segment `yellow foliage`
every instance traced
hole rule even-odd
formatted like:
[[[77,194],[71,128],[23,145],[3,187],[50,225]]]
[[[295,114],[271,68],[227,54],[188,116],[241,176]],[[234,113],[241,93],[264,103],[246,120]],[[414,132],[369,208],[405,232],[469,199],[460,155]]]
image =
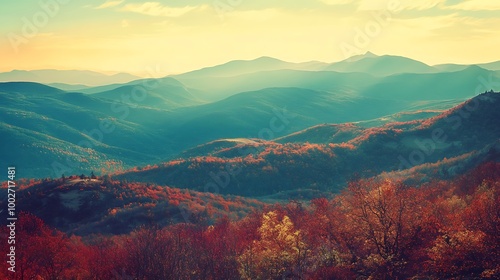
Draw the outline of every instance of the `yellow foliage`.
[[[301,256],[305,255],[306,251],[306,244],[301,240],[302,236],[300,231],[295,229],[292,221],[286,215],[280,220],[276,211],[271,211],[262,215],[262,223],[258,230],[261,238],[257,241],[239,257],[240,273],[244,279],[268,279],[269,276],[277,277],[290,270],[298,263]]]

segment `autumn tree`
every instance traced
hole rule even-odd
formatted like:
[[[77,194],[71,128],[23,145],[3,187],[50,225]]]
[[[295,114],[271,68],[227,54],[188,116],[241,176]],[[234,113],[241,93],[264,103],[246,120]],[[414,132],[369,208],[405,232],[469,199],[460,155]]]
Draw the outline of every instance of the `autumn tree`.
[[[430,258],[430,273],[445,278],[464,276],[473,277],[491,278],[500,277],[500,266],[498,262],[500,255],[500,184],[496,179],[485,180],[474,188],[470,188],[471,195],[460,197],[455,196],[443,201],[452,210],[450,214],[450,222],[442,229],[432,245],[427,251]],[[459,191],[463,191],[463,187],[459,185]]]
[[[260,236],[260,240],[255,240],[243,254],[239,257],[240,273],[243,279],[281,279],[285,277],[300,274],[309,252],[308,246],[303,241],[303,236],[300,230],[296,230],[290,218],[285,215],[281,219],[276,211],[271,211],[262,215],[262,223],[258,230]]]
[[[342,222],[349,228],[355,239],[351,244],[359,246],[363,243],[362,247],[356,247],[354,254],[362,258],[368,274],[372,274],[378,277],[389,277],[394,278],[405,272],[405,267],[409,257],[408,251],[416,244],[421,228],[420,221],[424,220],[422,206],[417,203],[414,192],[401,184],[387,180],[382,182],[375,182],[370,180],[351,183],[345,195],[339,197],[341,210],[345,213],[346,220]]]
[[[78,238],[70,238],[60,231],[53,230],[43,223],[43,221],[31,214],[21,213],[16,224],[16,272],[8,275],[8,279],[76,279],[77,276],[86,276],[86,271],[79,254],[80,251],[84,246]]]

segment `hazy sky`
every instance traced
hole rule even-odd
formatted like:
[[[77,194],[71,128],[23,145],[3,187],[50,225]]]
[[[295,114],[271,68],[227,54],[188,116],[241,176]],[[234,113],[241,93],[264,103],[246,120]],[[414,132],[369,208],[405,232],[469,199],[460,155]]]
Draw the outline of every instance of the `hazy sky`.
[[[236,59],[253,59],[264,55],[295,62],[318,60],[328,62],[339,61],[353,54],[371,51],[377,54],[390,54],[406,56],[431,64],[451,62],[458,63],[475,63],[499,60],[500,32],[500,0],[472,0],[466,1],[446,0],[203,0],[138,1],[134,0],[43,0],[37,1],[22,0],[18,1],[3,1],[0,5],[0,28],[2,36],[0,46],[0,72],[15,69],[84,69],[102,71],[124,71],[143,75],[152,69],[159,75],[181,72],[221,63]]]

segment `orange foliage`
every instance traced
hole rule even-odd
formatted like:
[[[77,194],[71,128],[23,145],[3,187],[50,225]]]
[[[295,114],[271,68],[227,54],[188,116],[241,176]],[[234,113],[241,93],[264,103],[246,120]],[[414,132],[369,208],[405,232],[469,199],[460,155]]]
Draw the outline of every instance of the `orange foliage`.
[[[19,247],[18,264],[19,273],[11,279],[111,279],[123,274],[133,279],[263,279],[373,279],[499,279],[500,273],[500,163],[489,163],[481,166],[462,178],[448,182],[435,182],[416,188],[406,186],[399,182],[367,180],[350,183],[347,189],[333,199],[319,198],[310,203],[292,202],[286,205],[275,205],[251,213],[242,220],[235,221],[222,217],[209,226],[204,219],[200,224],[181,224],[162,228],[154,226],[139,229],[124,237],[100,237],[83,242],[78,238],[71,238],[44,225],[42,221],[30,215],[21,215],[18,231],[19,239],[24,243]],[[238,199],[227,200],[211,195],[202,198],[199,193],[165,187],[151,187],[144,191],[139,184],[128,184],[132,193],[152,198],[165,199],[171,204],[189,208],[198,213],[204,211],[209,215],[214,215],[218,207],[229,213],[242,202]],[[146,201],[142,207],[151,208],[155,205]],[[7,272],[4,261],[1,273]],[[5,241],[1,250],[7,250]]]

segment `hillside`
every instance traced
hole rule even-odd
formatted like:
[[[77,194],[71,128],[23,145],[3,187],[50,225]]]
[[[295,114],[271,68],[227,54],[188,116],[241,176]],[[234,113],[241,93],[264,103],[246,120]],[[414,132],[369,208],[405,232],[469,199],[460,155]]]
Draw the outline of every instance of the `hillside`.
[[[124,85],[113,89],[95,93],[92,94],[92,97],[102,98],[125,103],[135,106],[142,106],[159,109],[170,110],[175,108],[198,105],[204,103],[196,97],[181,83],[170,78],[161,79],[155,80],[155,83],[151,83],[151,87],[145,87],[140,84],[135,84]],[[124,96],[130,96],[134,94],[138,96],[147,96],[144,100],[136,101],[129,97],[125,102],[124,100]]]
[[[442,108],[448,108],[459,102],[451,102],[447,100],[431,102],[396,100],[355,96],[347,96],[341,93],[306,89],[302,88],[267,88],[262,90],[240,93],[220,101],[194,107],[180,108],[172,112],[171,118],[159,123],[164,127],[169,127],[170,139],[175,142],[183,144],[182,150],[223,138],[260,138],[268,140],[286,135],[318,124],[356,122],[376,119],[397,113],[437,107]]]
[[[145,79],[80,89],[83,93],[67,91],[33,82],[14,82],[0,83],[0,128],[7,135],[5,141],[13,146],[0,149],[2,157],[10,158],[16,150],[18,155],[8,164],[28,163],[23,177],[57,177],[67,172],[109,171],[166,161],[191,154],[188,150],[212,141],[235,138],[245,138],[270,140],[296,133],[294,143],[314,143],[323,144],[339,140],[328,136],[328,130],[300,136],[302,130],[318,125],[352,123],[363,128],[381,126],[389,122],[410,121],[433,116],[462,102],[477,93],[495,87],[494,80],[500,78],[499,73],[474,66],[456,72],[426,73],[403,73],[386,76],[377,76],[359,72],[348,73],[302,70],[316,63],[293,64],[266,57],[250,61],[239,61],[223,66],[205,69],[200,73],[177,78]],[[351,58],[350,63],[361,63],[368,59],[385,59],[383,55],[367,54]],[[102,133],[102,124],[110,126],[111,133]],[[200,154],[213,155],[213,151]],[[54,164],[59,166],[55,172]]]
[[[215,195],[148,184],[141,184],[110,181],[107,177],[91,180],[81,180],[75,176],[63,179],[23,182],[20,187],[21,190],[16,193],[19,207],[16,211],[24,211],[32,213],[43,219],[46,224],[68,233],[83,236],[94,234],[115,235],[129,233],[141,227],[153,223],[161,227],[179,223],[212,223],[217,219],[224,216],[236,220],[245,216],[254,210],[262,208],[265,204],[255,200],[240,197]],[[6,200],[1,200],[0,205],[6,207]],[[5,216],[6,211],[0,215]]]
[[[5,141],[12,144],[1,149],[2,156],[15,159],[8,164],[26,163],[24,177],[34,177],[59,176],[63,173],[113,170],[166,160],[185,150],[207,142],[223,138],[262,137],[260,131],[269,126],[271,120],[282,115],[284,107],[297,117],[271,135],[264,137],[273,138],[297,131],[319,123],[357,121],[375,118],[404,110],[413,105],[401,101],[388,101],[357,98],[348,99],[337,94],[311,90],[278,88],[239,94],[225,100],[205,105],[193,106],[201,102],[178,82],[169,78],[157,84],[156,90],[146,91],[143,99],[137,101],[131,97],[135,87],[131,85],[103,93],[87,94],[68,92],[41,84],[25,82],[0,83],[0,126],[7,136]],[[350,114],[351,110],[364,110],[365,114],[357,116]],[[384,105],[381,110],[373,110],[372,104]],[[59,165],[58,172],[54,172],[53,164]],[[64,161],[73,163],[69,169]],[[274,126],[282,127],[279,122],[273,122]],[[11,157],[15,150],[18,156]],[[110,164],[114,167],[108,170]]]
[[[59,177],[63,173],[96,171],[121,169],[125,166],[133,166],[159,160],[161,154],[172,154],[168,147],[161,147],[154,143],[166,141],[156,128],[152,129],[152,123],[159,118],[165,118],[166,113],[160,111],[129,107],[78,93],[69,93],[50,87],[34,83],[0,83],[0,128],[5,135],[4,142],[9,145],[2,145],[0,153],[4,159],[9,161],[4,163],[23,167],[24,171],[19,174],[23,177]],[[129,112],[125,117],[124,112]],[[140,151],[137,147],[143,147]]]
[[[498,141],[486,146],[482,149],[475,150],[469,153],[441,160],[434,163],[428,163],[415,166],[411,168],[381,174],[377,176],[379,178],[402,181],[409,185],[419,185],[433,181],[440,180],[451,180],[462,174],[466,174],[470,172],[476,167],[488,162],[500,162],[500,140]]]
[[[12,151],[17,150],[18,155],[10,164],[29,162],[24,177],[59,176],[63,173],[114,170],[169,160],[187,150],[211,141],[232,138],[259,138],[269,140],[300,131],[309,127],[326,123],[344,123],[353,122],[363,127],[367,127],[384,124],[392,120],[412,120],[428,116],[427,112],[449,108],[459,102],[450,95],[443,95],[444,100],[426,100],[410,97],[397,100],[384,91],[385,97],[341,90],[313,90],[305,88],[269,88],[248,92],[242,92],[220,101],[200,105],[199,92],[194,93],[177,80],[167,78],[148,82],[155,82],[156,88],[149,90],[141,84],[137,84],[144,98],[140,100],[133,99],[132,95],[137,88],[132,84],[104,92],[92,94],[74,93],[35,83],[13,82],[0,84],[0,121],[2,129],[8,136],[6,140],[14,146],[2,149],[2,155],[11,155]],[[307,72],[294,72],[307,78],[310,86],[322,80],[327,84],[347,78],[359,87],[364,83],[354,83],[361,73]],[[60,164],[65,167],[56,172],[52,166]],[[38,157],[36,161],[27,160],[34,156]],[[72,162],[71,167],[67,164],[61,162]],[[370,78],[363,81],[370,84]],[[270,80],[270,84],[280,83]],[[315,87],[321,87],[321,83],[317,83]],[[414,91],[409,89],[408,96]],[[427,82],[434,81],[430,77]]]
[[[496,120],[500,118],[498,93],[484,93],[442,114],[426,120],[388,124],[381,127],[365,129],[347,137],[345,142],[324,144],[290,143],[241,144],[213,153],[217,156],[201,156],[184,159],[130,171],[114,176],[114,178],[132,181],[151,182],[185,188],[251,196],[269,195],[277,192],[308,188],[320,190],[337,191],[343,187],[347,181],[356,176],[369,177],[385,172],[408,169],[418,165],[432,163],[478,151],[497,142],[500,137],[500,128]],[[318,134],[319,139],[324,137]]]
[[[242,138],[231,138],[229,139],[221,139],[202,144],[195,147],[182,152],[179,156],[182,158],[187,158],[199,156],[211,156],[219,154],[236,147],[239,145],[251,144],[255,146],[264,146],[270,142],[260,139],[256,138],[252,139]]]
[[[22,246],[16,246],[16,265],[23,267],[23,276],[35,278],[43,272],[44,278],[57,278],[61,275],[68,279],[84,277],[84,279],[180,279],[278,279],[287,274],[276,268],[275,262],[285,268],[298,268],[293,275],[303,279],[354,279],[371,277],[376,279],[399,278],[453,279],[458,278],[483,279],[497,279],[500,275],[498,260],[500,245],[498,234],[500,163],[487,162],[452,180],[438,180],[414,188],[396,180],[360,180],[351,182],[343,192],[332,198],[317,198],[308,203],[295,200],[280,204],[266,205],[240,198],[225,198],[210,194],[210,203],[203,203],[208,195],[163,187],[99,182],[70,184],[59,181],[34,182],[22,191],[23,199],[30,207],[46,203],[52,211],[45,221],[30,213],[22,212],[16,224],[16,240],[22,240]],[[221,216],[228,210],[247,214],[243,219]],[[70,223],[74,221],[84,224],[62,225],[71,235],[55,227],[61,220]],[[8,278],[8,262],[3,262],[0,277]],[[92,221],[92,213],[105,215],[104,223]],[[9,227],[0,227],[0,235],[9,236]],[[43,214],[42,208],[36,206],[34,213]],[[175,225],[176,217],[188,217]],[[109,209],[105,202],[118,207]],[[5,243],[3,249],[8,250],[9,244]],[[54,214],[60,216],[60,220],[54,219]],[[80,180],[70,178],[69,182]]]
[[[428,100],[426,101],[453,99],[455,100],[460,99],[465,100],[472,97],[472,94],[476,94],[493,89],[497,85],[493,81],[500,78],[500,73],[493,71],[487,70],[477,66],[469,66],[463,70],[454,72],[446,72],[427,74],[400,74],[387,77],[381,82],[368,87],[362,90],[360,94],[367,97],[401,100]]]
[[[298,116],[280,131],[276,131],[272,138],[302,129],[315,124],[333,121],[341,122],[379,117],[383,115],[405,109],[407,105],[403,102],[394,102],[337,99],[334,94],[301,89],[271,89],[238,95],[226,100],[206,105],[194,106],[199,101],[175,80],[166,79],[164,83],[159,83],[158,91],[147,91],[144,99],[137,101],[131,98],[134,86],[126,87],[99,94],[86,94],[67,92],[41,84],[25,82],[0,83],[0,127],[6,136],[5,141],[11,145],[2,147],[1,155],[13,159],[9,164],[24,164],[26,170],[22,177],[58,177],[63,173],[113,170],[166,160],[185,150],[210,141],[225,138],[249,137],[252,132],[254,138],[263,136],[258,134],[263,127],[269,127],[270,120],[279,117],[285,107]],[[365,109],[367,113],[354,120],[348,111],[369,107],[373,101],[393,107],[378,111]],[[161,89],[178,91],[165,94]],[[301,98],[309,99],[307,103],[300,102]],[[127,103],[122,99],[128,95]],[[186,108],[180,108],[175,106],[191,106]],[[54,169],[54,164],[60,167]]]
[[[344,124],[328,124],[320,125],[308,128],[304,130],[282,137],[274,139],[275,142],[282,143],[307,143],[305,142],[316,144],[341,143],[347,142],[359,136],[363,133],[364,129],[351,123]]]

